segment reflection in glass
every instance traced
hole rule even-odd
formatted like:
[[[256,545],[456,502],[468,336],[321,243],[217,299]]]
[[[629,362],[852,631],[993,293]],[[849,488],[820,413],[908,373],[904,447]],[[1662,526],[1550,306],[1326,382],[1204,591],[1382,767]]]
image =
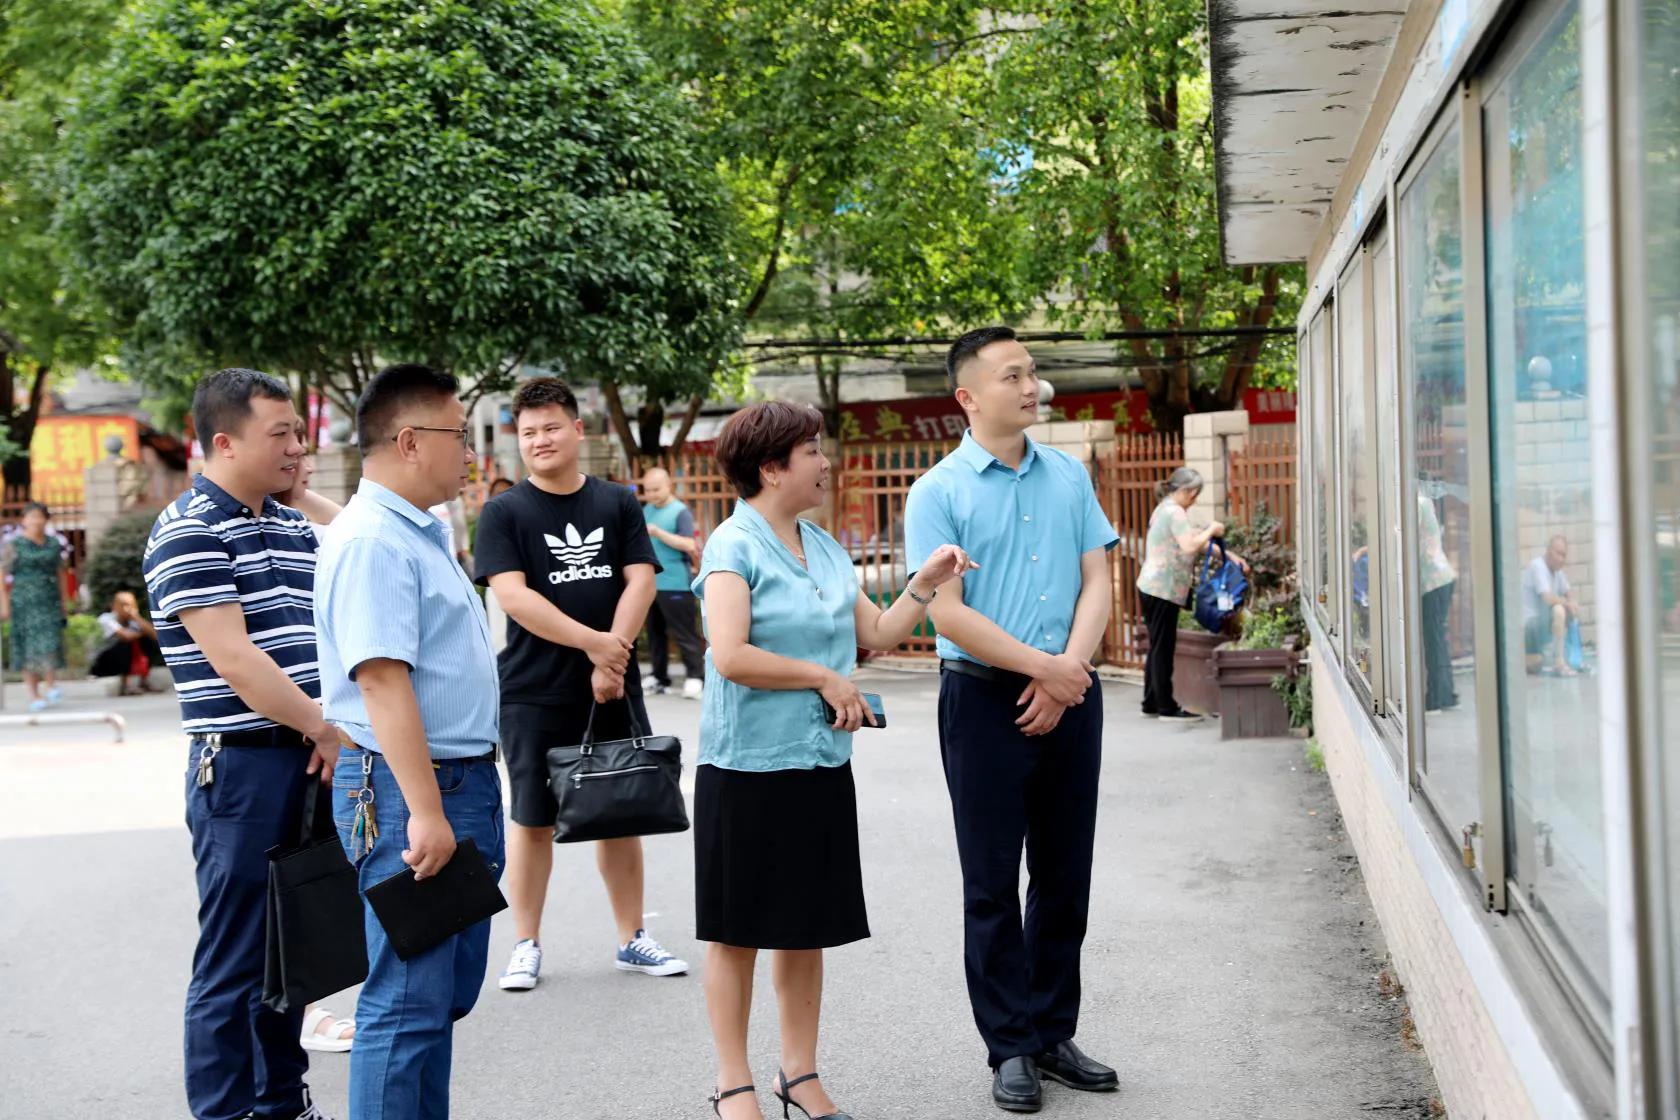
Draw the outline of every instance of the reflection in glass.
[[[1592,671],[1594,638],[1591,473],[1586,393],[1588,378],[1605,374],[1588,368],[1585,315],[1586,276],[1582,214],[1582,131],[1578,23],[1571,4],[1484,102],[1490,384],[1494,434],[1496,603],[1500,626],[1501,723],[1507,775],[1509,875],[1579,982],[1600,987],[1593,1002],[1602,1005],[1608,963],[1599,742],[1600,683]]]
[[[1480,817],[1477,719],[1474,686],[1473,586],[1471,577],[1467,398],[1466,393],[1460,137],[1456,126],[1445,135],[1401,198],[1399,236],[1403,316],[1403,373],[1411,387],[1413,448],[1417,496],[1412,510],[1420,598],[1415,608],[1424,663],[1423,734],[1418,750],[1427,790],[1456,841]]]
[[[1341,391],[1341,469],[1346,505],[1345,546],[1342,553],[1349,567],[1346,605],[1348,662],[1362,677],[1369,678],[1371,621],[1369,576],[1370,568],[1369,545],[1371,486],[1367,461],[1367,427],[1365,394],[1364,255],[1357,255],[1342,279],[1335,306],[1337,315],[1338,381]]]
[[[1398,383],[1393,366],[1394,326],[1390,244],[1385,236],[1372,250],[1370,277],[1376,395],[1376,446],[1378,459],[1377,510],[1374,545],[1379,551],[1383,574],[1381,618],[1378,625],[1380,646],[1384,652],[1384,689],[1389,711],[1401,712],[1405,677],[1404,620],[1406,616],[1399,559],[1402,554],[1401,519],[1397,516],[1399,470],[1397,432]]]
[[[1651,404],[1652,439],[1651,526],[1655,541],[1657,586],[1648,590],[1647,600],[1658,617],[1659,645],[1656,654],[1660,675],[1663,733],[1655,739],[1662,744],[1663,793],[1667,833],[1666,859],[1670,882],[1668,892],[1671,976],[1680,984],[1680,0],[1646,0],[1643,24],[1644,239]],[[1680,1019],[1676,1020],[1672,1037],[1680,1037]]]
[[[1313,378],[1312,397],[1314,455],[1313,460],[1314,483],[1313,487],[1315,550],[1314,582],[1324,619],[1333,623],[1335,594],[1330,564],[1331,508],[1328,496],[1333,493],[1330,466],[1334,459],[1333,360],[1330,338],[1330,316],[1322,308],[1314,317],[1310,333]]]

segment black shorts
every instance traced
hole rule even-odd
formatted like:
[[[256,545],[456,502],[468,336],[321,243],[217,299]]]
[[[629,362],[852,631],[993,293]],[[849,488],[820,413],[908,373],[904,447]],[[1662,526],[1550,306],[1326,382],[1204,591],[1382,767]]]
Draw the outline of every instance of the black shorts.
[[[546,756],[550,748],[580,744],[590,715],[591,705],[587,704],[547,705],[504,703],[501,709],[501,746],[509,777],[510,816],[515,824],[530,827],[550,827],[556,822],[557,804],[550,789]],[[593,732],[597,741],[630,738],[629,705],[633,704],[643,731],[651,729],[638,686],[633,691],[627,688],[627,698],[598,705]]]

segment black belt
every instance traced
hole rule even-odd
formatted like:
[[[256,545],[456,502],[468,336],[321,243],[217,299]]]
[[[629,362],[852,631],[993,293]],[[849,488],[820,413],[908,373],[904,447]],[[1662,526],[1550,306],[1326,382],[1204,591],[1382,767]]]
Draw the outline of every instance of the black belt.
[[[1032,678],[1021,674],[984,665],[971,661],[956,659],[941,659],[940,664],[941,670],[971,677],[994,684],[1011,687],[1023,691],[1032,683]]]
[[[190,737],[196,740],[203,740],[220,747],[301,747],[306,745],[302,734],[290,728],[275,726],[274,727],[223,732],[196,733]]]

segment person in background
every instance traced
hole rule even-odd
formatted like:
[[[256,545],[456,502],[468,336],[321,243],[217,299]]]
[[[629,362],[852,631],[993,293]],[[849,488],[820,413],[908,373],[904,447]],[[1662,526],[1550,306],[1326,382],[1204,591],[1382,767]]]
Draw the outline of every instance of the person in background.
[[[496,766],[498,691],[488,632],[477,595],[450,548],[445,526],[426,510],[458,494],[474,460],[456,378],[419,364],[390,366],[370,381],[357,406],[357,429],[364,475],[354,496],[326,534],[317,574],[315,608],[324,709],[352,739],[341,755],[333,802],[341,840],[357,871],[362,891],[409,868],[420,882],[437,875],[454,858],[459,840],[471,839],[497,879],[504,859],[501,783]],[[363,907],[369,971],[359,996],[349,1084],[352,1120],[406,1120],[448,1116],[454,1025],[471,1011],[483,985],[491,922],[482,921],[405,960],[398,955],[371,907]]]
[[[674,497],[671,477],[665,469],[655,467],[646,471],[642,479],[643,513],[660,569],[655,581],[656,599],[648,618],[649,650],[652,672],[642,681],[644,690],[662,694],[670,688],[669,643],[674,638],[684,665],[686,674],[681,695],[688,700],[701,698],[704,674],[703,647],[698,624],[698,605],[689,585],[700,550],[693,517],[687,506]]]
[[[540,927],[554,856],[553,830],[559,807],[548,782],[547,751],[580,742],[592,718],[596,738],[611,741],[650,731],[633,646],[654,597],[655,557],[635,495],[628,488],[586,475],[578,468],[583,432],[575,396],[562,380],[541,376],[522,383],[511,404],[518,443],[528,478],[484,507],[478,522],[475,556],[479,582],[488,584],[509,616],[509,642],[499,659],[502,700],[501,727],[511,790],[508,892],[517,941],[498,986],[507,991],[529,991],[539,982],[542,954]],[[655,976],[683,975],[689,966],[668,952],[644,927],[644,847],[640,836],[597,841],[597,862],[618,931],[614,968]]]
[[[1149,521],[1145,544],[1145,556],[1136,583],[1148,632],[1142,712],[1145,716],[1170,721],[1196,721],[1203,717],[1178,705],[1173,688],[1174,657],[1180,612],[1185,606],[1194,577],[1194,565],[1213,540],[1224,536],[1225,526],[1216,520],[1200,530],[1194,528],[1187,512],[1203,488],[1203,477],[1192,468],[1179,468],[1159,488],[1160,500]]]
[[[971,566],[961,548],[938,546],[886,612],[859,591],[851,557],[833,538],[798,514],[823,503],[831,468],[820,447],[821,415],[809,406],[773,401],[748,406],[730,417],[717,442],[716,459],[740,496],[733,513],[710,538],[693,589],[703,600],[708,650],[694,795],[697,936],[708,943],[705,994],[719,1065],[712,1107],[732,1120],[759,1117],[746,1046],[757,953],[773,949],[772,975],[780,1009],[781,1063],[772,1091],[781,1102],[820,1120],[850,1120],[838,1111],[817,1073],[817,1051],[825,950],[869,937],[861,874],[855,785],[850,762],[853,732],[875,719],[852,679],[857,646],[888,650],[908,639],[940,587],[960,579]]]
[[[199,933],[186,1004],[185,1070],[188,1107],[195,1120],[236,1120],[253,1115],[278,1120],[321,1120],[304,1082],[309,1062],[300,1042],[303,1012],[277,1012],[262,1004],[269,849],[295,838],[308,781],[329,781],[342,736],[321,712],[314,617],[316,541],[304,513],[280,505],[270,495],[292,488],[303,450],[289,388],[275,377],[250,369],[224,369],[200,380],[193,398],[193,422],[205,444],[205,467],[192,486],[158,515],[141,564],[160,647],[173,677],[189,742],[185,788],[199,898]]]
[[[448,549],[469,576],[473,572],[472,543],[466,520],[464,502],[457,496],[447,501],[438,503],[427,510],[446,526]]]
[[[908,556],[924,555],[936,543],[950,541],[968,550],[978,571],[930,606],[940,651],[939,733],[963,879],[965,966],[971,1008],[991,1066],[993,1102],[1007,1111],[1037,1111],[1042,1105],[1041,1078],[1088,1091],[1111,1091],[1118,1086],[1116,1071],[1087,1057],[1075,1043],[1081,1001],[1080,966],[1088,914],[1101,761],[1103,697],[1091,664],[1113,607],[1108,553],[1119,538],[1099,507],[1087,467],[1073,457],[1030,440],[1025,433],[1037,420],[1039,386],[1034,359],[1008,326],[964,332],[945,356],[948,385],[971,425],[960,446],[913,483],[905,510]],[[1019,894],[1024,849],[1029,879],[1024,918]]]
[[[0,621],[11,621],[11,665],[4,667],[21,671],[30,697],[29,710],[36,713],[60,702],[62,694],[57,685],[57,674],[63,667],[63,632],[73,607],[69,594],[68,569],[60,543],[48,534],[48,509],[40,503],[30,502],[22,507],[19,530],[0,544]]]
[[[1570,677],[1579,675],[1566,661],[1566,633],[1571,620],[1578,619],[1578,607],[1573,596],[1572,586],[1564,570],[1568,557],[1568,541],[1562,534],[1551,536],[1544,553],[1533,560],[1524,571],[1522,586],[1526,654],[1529,672],[1549,672],[1555,676]],[[1551,666],[1545,664],[1549,653]]]
[[[1455,708],[1459,703],[1454,680],[1449,632],[1450,610],[1457,574],[1443,546],[1443,532],[1434,503],[1421,491],[1418,495],[1418,545],[1421,562],[1419,575],[1421,631],[1425,668],[1425,711]]]
[[[119,679],[118,695],[126,696],[136,692],[156,692],[148,678],[152,669],[162,664],[162,655],[157,644],[155,626],[139,612],[136,597],[132,592],[124,590],[113,594],[109,610],[99,615],[98,622],[105,642],[94,658],[89,670],[90,675],[97,678],[115,677]]]
[[[486,585],[484,589],[484,601],[493,647],[499,656],[508,645],[508,617],[493,589]],[[488,488],[486,504],[515,487],[513,480],[504,476],[493,479]],[[476,556],[476,535],[473,548]],[[477,527],[475,522],[474,533]]]

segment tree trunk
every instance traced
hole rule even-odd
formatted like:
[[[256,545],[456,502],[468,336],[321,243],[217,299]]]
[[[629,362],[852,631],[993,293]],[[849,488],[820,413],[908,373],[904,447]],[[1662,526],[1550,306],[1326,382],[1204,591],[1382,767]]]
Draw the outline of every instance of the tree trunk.
[[[813,356],[821,412],[823,413],[825,434],[831,437],[839,437],[841,422],[841,413],[839,397],[840,359],[835,360],[832,370],[826,368],[823,356],[819,354]]]
[[[14,353],[0,347],[0,407],[4,410],[6,437],[20,452],[0,466],[5,490],[27,494],[33,481],[29,450],[36,427],[49,376],[49,368],[44,365],[36,365],[26,404],[22,410],[14,411],[15,374],[12,364]]]
[[[688,435],[697,419],[707,395],[702,392],[694,395],[688,403],[682,420],[674,436],[670,450],[673,455],[680,454],[684,449]]]
[[[642,454],[651,457],[657,457],[662,451],[661,431],[665,417],[664,402],[650,399],[638,411],[639,448]]]
[[[610,421],[621,443],[626,460],[627,469],[634,471],[637,460],[637,444],[629,423],[616,382],[609,380],[602,380],[601,387],[607,402]]]

